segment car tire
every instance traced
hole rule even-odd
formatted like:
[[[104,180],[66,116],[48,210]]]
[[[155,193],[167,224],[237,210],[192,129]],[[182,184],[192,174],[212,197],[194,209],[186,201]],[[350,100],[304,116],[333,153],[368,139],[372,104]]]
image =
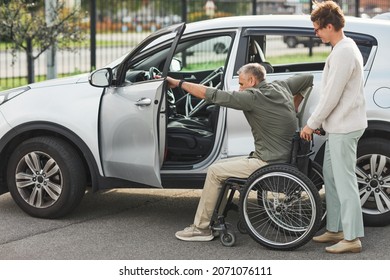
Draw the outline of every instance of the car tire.
[[[216,43],[213,48],[213,49],[216,54],[220,54],[225,52],[226,51],[226,47],[225,44],[221,43]]]
[[[325,190],[323,174],[322,167],[318,162],[312,161],[311,164],[311,168],[308,175],[309,179],[312,181],[316,188],[319,192],[321,200],[322,209],[322,213],[321,222],[319,229],[325,228],[326,224],[326,216],[327,212],[326,209]]]
[[[297,46],[298,42],[296,38],[292,37],[287,37],[285,41],[285,42],[289,48],[295,48]]]
[[[14,151],[11,155],[8,164],[7,171],[8,185],[11,195],[18,206],[29,215],[40,218],[57,218],[62,217],[70,213],[80,202],[85,192],[86,178],[84,166],[80,157],[74,148],[67,142],[59,138],[42,136],[29,139],[21,143]]]
[[[357,167],[356,172],[358,180],[363,216],[365,226],[385,226],[390,224],[390,190],[389,186],[390,182],[389,178],[390,174],[390,147],[388,144],[388,140],[381,138],[364,138],[359,141],[357,156]]]

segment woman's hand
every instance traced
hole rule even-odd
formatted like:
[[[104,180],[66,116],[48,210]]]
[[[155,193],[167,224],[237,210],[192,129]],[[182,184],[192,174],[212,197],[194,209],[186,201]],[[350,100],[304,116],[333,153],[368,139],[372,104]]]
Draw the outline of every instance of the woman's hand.
[[[311,141],[313,132],[314,132],[314,129],[312,129],[306,125],[301,131],[300,133],[300,137],[303,139],[308,140],[306,141]]]

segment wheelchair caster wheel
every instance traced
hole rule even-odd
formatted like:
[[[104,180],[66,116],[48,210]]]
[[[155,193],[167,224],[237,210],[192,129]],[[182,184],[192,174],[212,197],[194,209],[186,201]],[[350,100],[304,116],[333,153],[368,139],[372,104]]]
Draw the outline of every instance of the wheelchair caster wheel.
[[[220,238],[220,240],[223,246],[230,247],[234,245],[236,240],[235,234],[232,232],[228,231],[227,233],[221,233]]]
[[[237,228],[239,232],[243,234],[247,234],[248,233],[244,223],[240,220],[237,222]]]

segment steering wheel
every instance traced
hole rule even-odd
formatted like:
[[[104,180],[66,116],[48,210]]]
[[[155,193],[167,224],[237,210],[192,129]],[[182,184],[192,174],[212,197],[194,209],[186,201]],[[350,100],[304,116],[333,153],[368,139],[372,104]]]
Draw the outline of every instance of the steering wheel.
[[[175,98],[174,94],[172,90],[173,89],[168,89],[166,93],[166,97],[168,102],[170,105],[171,106],[175,106],[176,101]]]
[[[162,72],[157,68],[152,66],[152,67],[149,68],[149,78],[150,80],[154,79],[158,79],[158,78],[162,77]],[[176,101],[175,98],[174,94],[172,90],[173,89],[168,89],[166,93],[167,100],[168,102],[171,106],[175,106]]]
[[[161,77],[162,76],[162,72],[157,68],[152,66],[151,68],[150,66],[149,73],[149,79],[156,79]]]
[[[186,117],[190,117],[194,115],[208,104],[203,98],[196,106],[193,106],[191,101],[192,97],[192,95],[188,93],[184,93],[186,94],[186,102],[185,113]],[[207,85],[211,87],[218,88],[221,84],[220,80],[217,85],[213,87],[213,80],[217,78],[221,78],[224,71],[224,67],[222,66],[214,70],[205,78],[200,82],[200,84],[205,85]],[[184,92],[183,88],[181,90]]]

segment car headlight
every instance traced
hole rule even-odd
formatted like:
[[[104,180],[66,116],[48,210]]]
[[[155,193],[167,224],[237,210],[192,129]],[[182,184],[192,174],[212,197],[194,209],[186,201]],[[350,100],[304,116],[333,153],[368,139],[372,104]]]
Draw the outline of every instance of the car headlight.
[[[4,91],[0,92],[0,105],[19,95],[24,92],[28,91],[31,88],[28,86],[23,86],[25,87],[20,87]]]

